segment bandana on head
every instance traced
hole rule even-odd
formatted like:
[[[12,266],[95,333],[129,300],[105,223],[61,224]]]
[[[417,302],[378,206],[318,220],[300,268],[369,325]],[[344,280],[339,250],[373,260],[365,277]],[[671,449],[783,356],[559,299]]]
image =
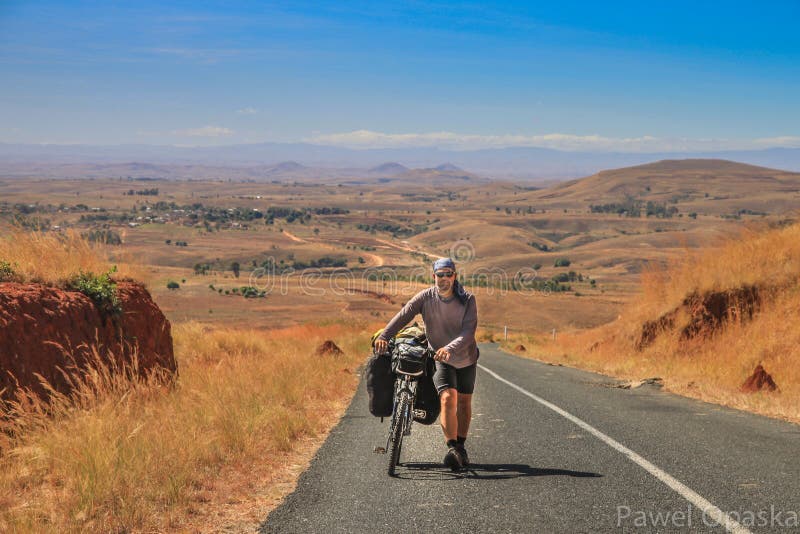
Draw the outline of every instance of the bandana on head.
[[[454,261],[450,258],[440,258],[433,263],[433,271],[435,272],[439,270],[448,268],[455,271],[456,267]]]

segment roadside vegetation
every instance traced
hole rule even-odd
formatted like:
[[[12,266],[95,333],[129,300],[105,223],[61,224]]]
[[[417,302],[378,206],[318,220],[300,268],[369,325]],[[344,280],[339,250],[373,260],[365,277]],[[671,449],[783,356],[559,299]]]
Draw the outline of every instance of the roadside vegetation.
[[[68,398],[52,390],[47,403],[21,390],[13,400],[0,401],[0,532],[144,532],[220,530],[236,524],[235,530],[254,527],[281,495],[278,485],[292,480],[286,469],[307,461],[320,439],[338,419],[352,396],[357,380],[356,370],[368,352],[369,334],[374,328],[354,321],[303,325],[269,331],[185,323],[172,325],[178,376],[173,380],[157,375],[141,378],[135,360],[122,369],[96,359],[96,366],[71,380],[78,386]],[[100,248],[75,232],[47,233],[14,230],[0,238],[0,281],[40,283],[80,290],[114,312],[114,276],[136,274],[127,264],[116,274]],[[318,354],[316,349],[330,339],[344,352],[337,356]],[[240,508],[230,502],[236,492],[242,497]]]
[[[212,507],[215,514],[225,509],[228,496],[215,494],[215,487],[260,484],[261,480],[245,480],[247,473],[281,470],[286,457],[305,439],[321,437],[342,413],[358,381],[355,371],[367,354],[370,327],[344,324],[306,325],[267,332],[205,327],[195,323],[180,324],[173,329],[179,376],[173,388],[138,378],[136,372],[120,373],[102,367],[85,376],[79,394],[72,400],[57,396],[49,409],[33,398],[5,406],[4,432],[0,434],[0,532],[160,531],[193,529],[214,530],[213,521],[221,519],[207,516],[197,525],[198,515]],[[331,338],[345,353],[337,357],[316,354],[316,347]],[[233,465],[242,480],[223,480]],[[249,502],[252,513],[267,503]],[[250,486],[250,498],[259,493]],[[216,500],[218,507],[206,506]]]
[[[716,247],[690,252],[667,268],[643,273],[642,292],[616,321],[595,329],[570,333],[558,333],[554,341],[551,335],[510,334],[502,346],[511,352],[522,353],[550,362],[584,368],[613,376],[635,380],[660,376],[670,391],[737,408],[800,422],[800,334],[796,325],[800,323],[800,224],[759,232],[743,231],[741,235]],[[739,389],[759,363],[772,376],[779,390],[744,393]]]
[[[32,231],[17,228],[5,232],[0,237],[0,281],[9,281],[39,283],[65,288],[77,283],[82,273],[92,273],[100,277],[116,268],[114,277],[140,279],[144,269],[130,261],[115,261],[113,266],[106,253],[105,247],[86,238],[76,231],[68,230],[60,233]],[[118,255],[118,260],[128,260]]]

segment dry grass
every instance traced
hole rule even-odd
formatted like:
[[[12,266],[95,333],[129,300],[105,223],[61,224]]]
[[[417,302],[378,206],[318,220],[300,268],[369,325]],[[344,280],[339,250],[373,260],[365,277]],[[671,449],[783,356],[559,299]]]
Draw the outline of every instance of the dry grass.
[[[673,261],[668,270],[653,270],[643,273],[642,282],[644,297],[635,303],[641,316],[652,319],[678,304],[690,292],[716,291],[741,287],[747,285],[778,286],[797,283],[800,276],[800,224],[784,228],[760,232],[744,229],[736,238],[727,240],[712,247],[696,250],[687,250],[683,258]]]
[[[113,267],[108,258],[109,248],[98,245],[94,245],[81,237],[80,233],[70,230],[61,233],[53,232],[35,232],[14,228],[0,236],[0,262],[7,262],[13,270],[15,281],[50,284],[62,287],[79,272],[90,272],[98,275],[109,271]],[[115,277],[141,279],[144,269],[136,264],[131,258],[118,258]]]
[[[716,403],[800,422],[800,334],[796,327],[800,318],[800,225],[758,233],[747,233],[716,248],[697,253],[688,253],[684,261],[676,263],[665,271],[648,273],[643,280],[644,292],[617,321],[601,328],[558,335],[555,342],[547,336],[513,335],[503,346],[510,350],[521,342],[528,349],[526,353],[550,362],[566,364],[624,378],[635,379],[657,376],[663,378],[668,390]],[[753,284],[780,288],[772,293],[752,320],[730,322],[712,335],[690,340],[682,339],[677,329],[667,330],[657,337],[654,343],[641,351],[635,350],[635,340],[645,321],[654,319],[679,305],[685,296],[693,292],[722,291]],[[760,362],[772,376],[781,390],[776,393],[744,394],[738,389]]]
[[[21,406],[0,455],[0,531],[28,532],[129,531],[160,531],[185,529],[191,522],[190,513],[221,471],[233,464],[246,473],[250,464],[262,471],[281,454],[292,450],[300,439],[316,436],[325,431],[332,412],[344,406],[343,401],[349,398],[357,380],[354,371],[367,353],[370,329],[365,326],[310,325],[265,332],[225,328],[213,329],[191,323],[175,326],[174,333],[180,376],[174,389],[152,383],[123,381],[115,374],[89,381],[77,403],[57,403],[49,417],[33,405]],[[326,339],[333,339],[346,353],[338,358],[315,355],[315,348]]]

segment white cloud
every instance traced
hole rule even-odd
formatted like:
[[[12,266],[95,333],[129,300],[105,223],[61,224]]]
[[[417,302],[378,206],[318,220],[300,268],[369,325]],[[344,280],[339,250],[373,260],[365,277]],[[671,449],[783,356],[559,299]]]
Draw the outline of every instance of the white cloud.
[[[599,135],[577,135],[558,133],[535,135],[518,135],[514,134],[492,135],[464,134],[443,131],[439,132],[391,134],[366,130],[329,134],[317,134],[305,140],[312,143],[362,149],[380,148],[431,147],[458,150],[471,150],[485,148],[536,147],[570,151],[621,152],[689,152],[756,149],[772,146],[800,146],[800,137],[782,137],[748,140],[689,138],[668,138],[645,135],[637,137],[607,137]]]
[[[209,126],[171,131],[172,135],[187,137],[216,137],[229,136],[234,134],[234,131],[226,127],[214,126]]]
[[[761,147],[772,147],[795,148],[800,148],[800,136],[779,136],[775,137],[754,139],[754,142]]]
[[[236,111],[237,114],[248,115],[253,115],[258,113],[258,110],[252,107],[245,107],[247,108],[243,108]]]

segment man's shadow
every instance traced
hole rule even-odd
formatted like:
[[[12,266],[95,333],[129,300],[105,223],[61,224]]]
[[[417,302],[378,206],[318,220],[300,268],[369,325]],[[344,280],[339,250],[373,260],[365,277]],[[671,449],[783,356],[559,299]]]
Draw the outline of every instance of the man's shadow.
[[[598,473],[548,468],[538,468],[523,464],[473,464],[459,471],[452,471],[440,463],[430,462],[407,462],[398,466],[396,473],[396,478],[405,479],[424,479],[428,478],[443,479],[471,479],[494,480],[510,479],[524,477],[553,476],[565,476],[585,478],[596,478],[604,476]]]

